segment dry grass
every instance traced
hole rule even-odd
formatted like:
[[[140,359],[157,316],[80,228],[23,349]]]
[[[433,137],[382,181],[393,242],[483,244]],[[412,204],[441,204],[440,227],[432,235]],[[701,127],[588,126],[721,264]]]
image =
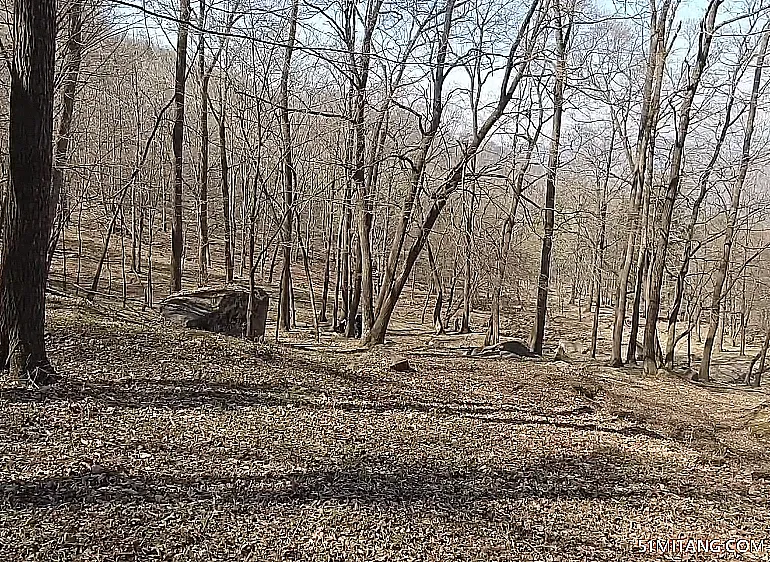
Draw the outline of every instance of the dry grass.
[[[66,299],[52,299],[49,318],[51,357],[66,379],[55,387],[31,390],[3,381],[0,391],[0,547],[3,560],[439,560],[638,560],[635,538],[680,536],[770,538],[769,467],[765,458],[766,436],[752,428],[766,413],[767,394],[724,384],[696,386],[670,374],[648,379],[633,371],[608,369],[591,363],[459,358],[459,349],[482,336],[430,338],[411,322],[398,323],[392,343],[369,353],[343,353],[352,346],[325,335],[324,352],[298,348],[310,342],[297,334],[287,340],[295,346],[265,346],[203,333],[178,330],[148,316],[114,312]],[[387,370],[396,355],[407,355],[417,372],[401,374]]]

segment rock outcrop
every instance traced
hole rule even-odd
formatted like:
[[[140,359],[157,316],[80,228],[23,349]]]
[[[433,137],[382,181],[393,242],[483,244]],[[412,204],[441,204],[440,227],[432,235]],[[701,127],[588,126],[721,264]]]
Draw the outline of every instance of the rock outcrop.
[[[226,287],[222,288],[205,288],[172,294],[160,303],[160,309],[162,316],[185,327],[204,330],[239,337],[245,336],[247,326],[249,294],[248,289],[236,287]],[[254,338],[264,337],[269,301],[269,296],[263,289],[257,288],[254,293],[255,301],[253,317]]]

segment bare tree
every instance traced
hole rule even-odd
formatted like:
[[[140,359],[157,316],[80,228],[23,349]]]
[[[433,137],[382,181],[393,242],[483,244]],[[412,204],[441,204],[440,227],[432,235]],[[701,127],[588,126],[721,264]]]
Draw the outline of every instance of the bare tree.
[[[644,337],[644,369],[646,373],[654,373],[657,369],[657,357],[658,345],[657,327],[663,278],[674,207],[679,191],[682,163],[686,138],[689,130],[692,106],[704,71],[707,66],[715,29],[717,13],[723,0],[710,0],[702,20],[698,40],[698,49],[694,63],[688,75],[683,99],[678,109],[678,120],[675,140],[668,172],[668,180],[661,212],[656,224],[655,237],[655,253],[652,265],[650,283],[650,294],[648,303]]]
[[[626,224],[627,236],[624,254],[618,274],[619,278],[616,292],[611,361],[614,366],[623,365],[622,352],[623,331],[625,323],[628,286],[635,254],[640,225],[641,207],[644,189],[644,182],[650,143],[652,139],[653,128],[660,108],[660,94],[667,53],[671,50],[666,48],[667,33],[676,11],[671,5],[671,0],[663,0],[662,6],[658,7],[656,2],[651,2],[651,12],[649,48],[643,91],[643,96],[635,154],[627,147],[627,157],[632,170],[631,192],[629,197]]]
[[[444,109],[444,90],[448,48],[455,6],[454,0],[448,0],[443,11],[443,26],[436,51],[436,60],[433,66],[433,88],[428,125],[423,130],[416,155],[411,160],[411,170],[409,183],[403,201],[377,302],[375,323],[365,340],[368,345],[382,343],[394,310],[404,287],[435,223],[447,203],[449,196],[455,191],[461,180],[466,164],[472,157],[505,111],[525,72],[544,18],[545,9],[541,10],[537,18],[532,19],[540,6],[540,0],[534,0],[529,7],[507,56],[498,100],[476,135],[468,143],[459,162],[452,168],[432,196],[432,202],[419,228],[417,239],[411,244],[399,272],[400,255],[405,243],[406,236],[429,150],[438,132]],[[525,45],[524,53],[519,54],[520,45]]]
[[[82,13],[83,9],[82,0],[75,0],[69,5],[68,36],[66,47],[66,55],[67,59],[64,82],[61,95],[62,106],[56,142],[52,183],[51,203],[52,207],[52,218],[56,213],[57,207],[62,203],[64,182],[64,168],[69,158],[75,106],[75,99],[81,63],[83,47],[82,26]],[[60,226],[54,230],[48,254],[48,262],[49,268],[61,232],[64,227],[65,217],[65,210],[62,204],[61,214],[59,218]]]
[[[543,353],[543,348],[550,279],[551,259],[555,221],[555,202],[557,177],[559,165],[561,130],[564,107],[564,96],[567,80],[567,54],[574,23],[575,11],[562,6],[559,0],[554,1],[555,32],[556,44],[555,78],[553,94],[554,111],[548,161],[546,175],[546,186],[544,216],[544,233],[541,253],[538,283],[536,313],[532,340],[530,344],[531,351],[539,355]]]
[[[673,368],[676,342],[680,339],[676,333],[676,329],[687,277],[692,259],[696,252],[695,232],[701,207],[711,186],[710,178],[719,157],[728,133],[737,118],[733,116],[733,108],[735,100],[735,93],[742,74],[741,69],[743,65],[739,65],[732,74],[727,100],[725,105],[722,124],[710,159],[699,178],[698,185],[698,192],[693,204],[686,230],[682,259],[676,282],[675,292],[668,319],[668,334],[664,361],[667,367]]]
[[[751,159],[752,139],[754,132],[763,68],[770,38],[770,21],[768,21],[762,33],[758,48],[751,94],[738,175],[733,184],[731,195],[731,202],[725,230],[723,250],[718,265],[714,281],[714,287],[711,301],[709,329],[704,344],[703,356],[698,373],[693,378],[700,381],[708,381],[710,376],[710,366],[714,340],[719,323],[720,306],[722,301],[724,284],[730,262],[732,247],[734,242],[736,225],[742,192]]]
[[[179,19],[177,35],[177,46],[174,91],[175,116],[172,134],[174,175],[172,204],[173,211],[171,241],[172,245],[171,266],[171,292],[180,291],[182,286],[183,223],[183,147],[185,123],[185,95],[187,75],[187,50],[189,27],[189,23],[191,12],[190,0],[180,0],[179,7]]]
[[[289,97],[289,78],[296,37],[298,6],[298,0],[292,0],[289,18],[289,26],[284,59],[280,80],[280,121],[282,141],[281,154],[283,188],[284,192],[284,205],[281,232],[281,239],[283,259],[279,305],[280,315],[280,321],[284,329],[288,331],[292,326],[291,308],[292,294],[291,265],[291,256],[293,232],[294,198],[294,190],[295,174],[292,151],[292,133],[290,120]]]

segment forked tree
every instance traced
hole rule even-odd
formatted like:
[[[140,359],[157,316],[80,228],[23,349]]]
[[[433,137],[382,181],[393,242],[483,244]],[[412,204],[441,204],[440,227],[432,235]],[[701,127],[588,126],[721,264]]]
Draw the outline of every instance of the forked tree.
[[[757,50],[754,74],[738,174],[733,183],[731,194],[731,201],[724,236],[723,248],[718,265],[715,277],[710,309],[709,328],[704,345],[703,356],[698,373],[693,379],[707,382],[710,377],[710,368],[713,345],[719,323],[719,317],[724,285],[730,263],[732,248],[735,240],[736,226],[742,193],[751,158],[752,141],[762,80],[762,72],[770,38],[770,20],[764,28]]]

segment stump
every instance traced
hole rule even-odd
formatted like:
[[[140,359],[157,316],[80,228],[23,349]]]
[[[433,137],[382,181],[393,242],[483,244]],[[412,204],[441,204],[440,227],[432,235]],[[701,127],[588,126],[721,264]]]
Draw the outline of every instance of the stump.
[[[249,297],[249,289],[234,287],[206,288],[172,294],[160,303],[160,310],[163,317],[185,327],[209,331],[241,338],[246,334]],[[269,296],[262,288],[256,288],[254,294],[255,301],[252,322],[255,338],[264,337],[269,300]]]

